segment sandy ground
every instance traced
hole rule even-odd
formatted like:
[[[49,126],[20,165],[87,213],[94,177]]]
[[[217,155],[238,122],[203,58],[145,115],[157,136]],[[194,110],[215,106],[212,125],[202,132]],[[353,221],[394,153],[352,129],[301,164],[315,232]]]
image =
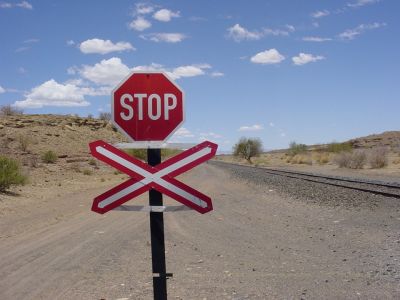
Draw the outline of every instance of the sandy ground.
[[[231,177],[229,173],[211,165],[204,165],[182,176],[183,181],[213,198],[214,211],[205,215],[190,211],[165,213],[167,270],[175,275],[168,282],[169,299],[400,299],[400,216],[399,209],[393,209],[396,203],[381,203],[375,209],[328,207],[282,197],[275,192],[273,187],[252,185]],[[94,178],[56,185],[51,189],[25,189],[20,196],[0,196],[0,299],[152,299],[152,289],[149,224],[148,214],[143,212],[115,212],[99,215],[90,211],[91,199],[122,180],[119,175],[103,182]],[[144,195],[130,203],[146,204],[148,196]],[[166,200],[175,205],[176,201]]]

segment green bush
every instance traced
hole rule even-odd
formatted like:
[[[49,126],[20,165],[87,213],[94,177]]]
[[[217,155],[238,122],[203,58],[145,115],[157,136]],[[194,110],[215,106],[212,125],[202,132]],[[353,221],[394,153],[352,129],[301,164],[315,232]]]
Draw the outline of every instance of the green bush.
[[[299,144],[294,141],[289,144],[289,148],[287,152],[287,153],[289,156],[293,156],[307,152],[307,145],[303,144]]]
[[[58,158],[57,154],[53,151],[50,150],[46,152],[42,155],[42,160],[43,162],[48,164],[50,163],[54,163],[56,162]]]
[[[27,177],[22,174],[21,171],[20,166],[17,161],[14,160],[6,157],[0,156],[0,191],[5,191],[11,187],[9,186],[16,185],[22,185],[26,183]]]

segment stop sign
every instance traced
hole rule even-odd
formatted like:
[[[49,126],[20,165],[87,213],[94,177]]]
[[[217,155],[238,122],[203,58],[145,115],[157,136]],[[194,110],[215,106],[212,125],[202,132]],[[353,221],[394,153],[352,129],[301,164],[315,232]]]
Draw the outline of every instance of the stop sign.
[[[163,141],[169,137],[184,121],[184,93],[176,84],[163,73],[142,72],[133,72],[112,91],[112,121],[115,126],[132,140],[137,141]]]

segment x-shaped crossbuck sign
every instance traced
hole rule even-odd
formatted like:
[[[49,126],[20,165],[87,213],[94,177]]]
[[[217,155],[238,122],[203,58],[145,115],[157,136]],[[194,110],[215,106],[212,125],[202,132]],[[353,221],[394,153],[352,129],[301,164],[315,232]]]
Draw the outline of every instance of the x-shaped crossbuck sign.
[[[156,166],[151,166],[135,158],[107,143],[101,140],[97,140],[89,144],[92,155],[98,159],[112,166],[131,177],[130,179],[100,195],[95,198],[92,207],[92,211],[102,214],[111,210],[119,206],[133,198],[151,189],[155,189],[164,194],[201,213],[206,213],[212,210],[212,203],[209,197],[177,180],[175,177],[204,162],[212,158],[216,153],[218,145],[208,141],[203,142],[167,160]]]

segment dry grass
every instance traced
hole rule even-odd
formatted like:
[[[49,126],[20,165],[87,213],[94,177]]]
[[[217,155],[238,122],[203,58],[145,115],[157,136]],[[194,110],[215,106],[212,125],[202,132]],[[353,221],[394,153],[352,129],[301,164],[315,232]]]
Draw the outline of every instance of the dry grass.
[[[356,151],[348,152],[344,152],[337,154],[334,160],[337,165],[341,168],[360,169],[362,169],[365,165],[367,161],[367,156],[364,150],[354,150]]]
[[[368,161],[371,167],[376,169],[379,168],[383,168],[387,166],[388,164],[388,149],[385,147],[379,147],[371,150],[368,156]]]
[[[287,162],[293,164],[301,164],[312,165],[312,160],[311,155],[309,155],[297,154],[293,156],[289,156],[286,161]]]
[[[314,160],[320,165],[324,165],[328,163],[329,163],[330,159],[330,154],[325,152],[319,152],[314,155]]]

